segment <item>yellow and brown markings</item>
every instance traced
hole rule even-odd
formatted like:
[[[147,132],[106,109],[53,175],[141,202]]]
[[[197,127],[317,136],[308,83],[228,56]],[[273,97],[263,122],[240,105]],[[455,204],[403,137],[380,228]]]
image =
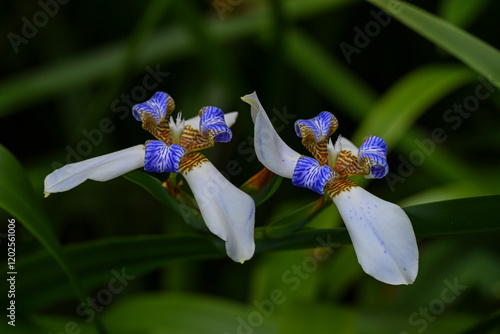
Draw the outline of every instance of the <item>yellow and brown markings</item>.
[[[358,162],[358,158],[348,150],[341,150],[338,156],[336,164],[334,170],[338,173],[340,177],[344,177],[364,175],[368,175],[370,171],[368,165],[364,164],[363,165]]]
[[[180,145],[186,149],[191,152],[202,150],[208,148],[213,147],[215,143],[213,137],[204,137],[201,135],[199,130],[195,129],[188,125],[186,125],[183,132],[181,136]]]
[[[191,171],[195,168],[200,166],[204,163],[209,161],[204,155],[198,152],[187,152],[183,157],[180,163],[179,168],[179,172],[183,174],[184,175]]]
[[[326,140],[318,142],[316,142],[314,138],[314,140],[306,139],[305,136],[302,140],[302,144],[308,149],[321,166],[329,164],[328,163],[328,157],[327,142]]]
[[[325,189],[331,198],[333,198],[338,195],[342,192],[347,191],[355,187],[357,187],[356,183],[355,183],[351,180],[343,178],[335,178],[328,181],[329,182],[325,185]]]

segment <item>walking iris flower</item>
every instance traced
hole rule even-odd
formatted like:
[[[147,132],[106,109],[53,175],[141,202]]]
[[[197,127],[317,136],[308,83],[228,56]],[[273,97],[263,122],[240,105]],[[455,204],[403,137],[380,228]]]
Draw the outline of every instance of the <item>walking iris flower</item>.
[[[291,179],[294,185],[311,189],[320,194],[327,193],[336,205],[344,221],[350,236],[359,262],[365,272],[380,281],[390,284],[411,284],[415,280],[418,270],[418,250],[415,237],[410,220],[406,214],[399,206],[376,197],[355,184],[349,177],[361,175],[370,178],[382,178],[389,172],[386,159],[387,145],[380,137],[367,136],[359,149],[346,139],[340,137],[333,146],[330,137],[339,126],[336,117],[328,112],[321,112],[317,117],[307,120],[298,120],[295,124],[296,133],[302,140],[302,144],[310,151],[314,158],[302,156],[291,148],[278,136],[256,94],[252,93],[241,99],[251,105],[251,114],[255,125],[254,144],[257,157],[263,165],[276,174]]]
[[[255,249],[253,234],[255,214],[255,204],[250,196],[234,186],[225,178],[205,156],[197,151],[214,146],[215,142],[227,142],[231,140],[232,133],[229,127],[236,121],[237,113],[230,113],[224,116],[222,111],[215,107],[203,107],[199,113],[199,122],[195,119],[183,120],[179,112],[175,121],[170,115],[175,107],[174,101],[167,93],[157,92],[150,100],[134,106],[132,112],[137,121],[142,121],[142,127],[155,136],[158,140],[149,140],[145,143],[116,152],[65,166],[48,175],[45,179],[45,194],[66,191],[75,187],[88,179],[99,181],[106,181],[141,167],[150,172],[158,172],[181,173],[189,185],[197,202],[202,216],[210,231],[225,241],[228,256],[235,261],[242,263],[252,257]]]

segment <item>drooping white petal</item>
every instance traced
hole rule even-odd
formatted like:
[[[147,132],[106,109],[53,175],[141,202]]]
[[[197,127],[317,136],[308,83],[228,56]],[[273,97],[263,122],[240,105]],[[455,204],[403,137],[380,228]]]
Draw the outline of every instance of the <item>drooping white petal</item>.
[[[229,257],[235,261],[242,263],[252,257],[255,249],[254,236],[255,205],[253,199],[248,195],[233,185],[217,170],[213,164],[208,161],[183,174],[193,193],[201,212],[203,218],[210,231],[222,239],[226,241],[226,251]]]
[[[226,114],[224,114],[224,118],[225,122],[229,128],[233,125],[234,125],[236,121],[238,116],[238,112],[234,111],[236,112],[230,112]],[[200,120],[199,116],[195,116],[185,121],[185,125],[188,125],[195,129],[199,130],[199,126]]]
[[[251,105],[251,114],[255,125],[254,138],[254,146],[258,159],[263,165],[276,174],[291,179],[293,175],[296,164],[301,155],[289,147],[279,136],[275,130],[268,116],[259,101],[255,92],[241,98],[243,101]]]
[[[365,272],[378,280],[388,284],[411,284],[415,280],[418,270],[418,250],[414,232],[410,221],[407,215],[399,206],[376,197],[360,187],[354,187],[337,195],[333,199],[345,223],[352,241],[359,262]]]
[[[101,156],[79,162],[66,165],[61,168],[56,170],[47,176],[44,181],[44,192],[47,196],[51,193],[61,192],[69,190],[89,179],[97,181],[106,181],[114,178],[133,170],[144,166],[145,150],[144,145],[140,144],[129,148]]]

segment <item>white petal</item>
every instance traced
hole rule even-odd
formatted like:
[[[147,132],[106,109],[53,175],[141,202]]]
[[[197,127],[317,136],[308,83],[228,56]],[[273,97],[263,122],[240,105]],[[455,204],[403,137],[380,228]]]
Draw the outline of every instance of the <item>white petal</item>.
[[[222,239],[226,241],[226,251],[229,257],[235,261],[242,263],[252,257],[255,249],[254,236],[255,205],[253,199],[248,195],[233,185],[209,162],[205,162],[200,166],[198,166],[184,175],[193,193],[201,212],[203,218],[210,231]]]
[[[399,206],[376,197],[360,187],[354,187],[349,190],[342,192],[333,199],[345,223],[352,241],[359,262],[365,272],[378,280],[388,284],[411,284],[415,280],[418,270],[418,249],[411,223],[407,215]]]
[[[276,174],[291,179],[297,162],[301,155],[289,147],[278,135],[264,109],[260,103],[255,92],[241,98],[243,101],[251,105],[251,112],[252,118],[255,124],[254,142],[254,146],[258,159],[263,165]]]
[[[89,179],[97,181],[106,181],[114,178],[133,170],[144,166],[145,149],[143,143],[123,150],[79,162],[66,165],[61,168],[54,171],[45,178],[44,185],[44,191],[47,197],[51,193],[61,192],[69,190]]]
[[[234,125],[236,121],[238,116],[238,112],[234,111],[236,112],[230,112],[226,114],[224,114],[224,119],[226,123],[226,125],[230,128]],[[199,116],[195,116],[185,121],[185,125],[189,125],[193,128],[199,130],[199,124],[200,120]]]
[[[339,136],[335,144],[335,146],[336,148],[340,146],[340,149],[350,151],[353,155],[357,157],[358,156],[359,148],[355,146],[352,142],[344,137],[340,136]]]

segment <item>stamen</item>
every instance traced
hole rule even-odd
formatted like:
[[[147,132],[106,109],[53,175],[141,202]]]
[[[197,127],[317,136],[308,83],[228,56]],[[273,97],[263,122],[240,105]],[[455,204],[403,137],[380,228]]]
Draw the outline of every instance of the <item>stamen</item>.
[[[341,138],[340,134],[335,144],[334,146],[330,137],[327,145],[328,157],[328,164],[332,169],[336,167],[335,166],[337,162],[338,157],[341,151]]]
[[[173,144],[180,144],[181,135],[182,135],[185,125],[185,121],[182,117],[182,113],[178,112],[175,122],[172,116],[170,116],[170,120],[169,125],[172,141]]]

